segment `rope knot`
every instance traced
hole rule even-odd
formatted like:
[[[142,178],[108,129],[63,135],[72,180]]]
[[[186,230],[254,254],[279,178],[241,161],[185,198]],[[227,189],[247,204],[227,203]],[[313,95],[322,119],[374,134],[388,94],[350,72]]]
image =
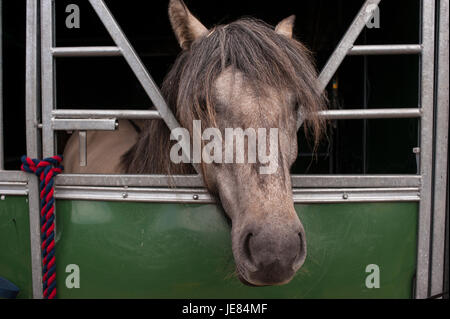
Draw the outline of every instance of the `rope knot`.
[[[21,158],[22,164],[20,170],[37,175],[40,181],[40,206],[41,228],[41,247],[43,268],[42,270],[43,280],[44,298],[48,299],[52,299],[56,297],[56,271],[55,254],[54,213],[54,177],[63,172],[62,160],[62,156],[55,156],[47,158],[43,160],[33,159],[24,156]]]

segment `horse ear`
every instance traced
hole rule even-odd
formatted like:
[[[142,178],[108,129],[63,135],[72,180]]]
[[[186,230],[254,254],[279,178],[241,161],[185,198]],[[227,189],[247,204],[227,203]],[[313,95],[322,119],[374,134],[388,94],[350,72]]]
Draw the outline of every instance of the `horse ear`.
[[[193,42],[197,39],[205,35],[209,30],[196,18],[192,15],[182,0],[170,0],[169,7],[169,18],[173,29],[178,41],[180,45],[184,50],[188,50]]]
[[[279,22],[275,29],[275,33],[276,31],[277,33],[287,37],[288,38],[292,38],[293,33],[293,29],[295,21],[296,16],[294,15],[292,15],[288,17]]]

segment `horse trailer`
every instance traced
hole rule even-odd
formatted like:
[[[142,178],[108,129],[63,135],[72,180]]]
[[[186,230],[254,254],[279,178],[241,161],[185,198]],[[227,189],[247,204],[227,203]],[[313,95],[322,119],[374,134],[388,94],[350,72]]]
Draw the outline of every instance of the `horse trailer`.
[[[88,133],[94,131],[114,132],[120,129],[120,120],[161,121],[171,129],[179,127],[177,115],[172,113],[158,87],[180,51],[166,15],[169,1],[150,1],[132,6],[127,2],[100,0],[23,0],[0,2],[0,222],[0,276],[19,288],[17,298],[48,298],[47,269],[56,269],[51,282],[60,298],[448,298],[448,235],[449,29],[449,0],[383,1],[379,0],[278,2],[263,4],[258,1],[228,1],[224,4],[208,1],[185,1],[194,14],[208,26],[230,22],[244,15],[251,15],[272,24],[293,13],[297,15],[295,34],[313,52],[319,72],[319,88],[328,94],[327,108],[318,115],[327,121],[327,134],[315,150],[302,130],[298,131],[299,152],[291,171],[292,194],[295,209],[304,226],[308,243],[308,253],[303,266],[288,284],[259,288],[246,286],[237,279],[231,244],[230,221],[207,189],[200,174],[178,175],[61,173],[45,185],[54,186],[55,210],[54,242],[55,256],[43,255],[42,212],[42,185],[38,176],[20,170],[21,154],[37,160],[61,154],[69,138],[75,135],[78,145],[76,160],[82,168],[88,164]]]

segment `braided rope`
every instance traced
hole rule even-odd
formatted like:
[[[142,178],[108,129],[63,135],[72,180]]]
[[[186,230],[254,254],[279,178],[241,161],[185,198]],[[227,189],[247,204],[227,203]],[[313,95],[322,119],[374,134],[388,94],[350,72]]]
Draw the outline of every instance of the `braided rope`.
[[[22,164],[21,169],[23,171],[37,175],[40,180],[40,205],[41,243],[42,261],[43,267],[42,271],[43,279],[43,293],[45,299],[54,299],[56,296],[56,274],[54,230],[55,226],[54,221],[54,177],[62,172],[63,168],[60,164],[62,160],[62,156],[55,156],[42,160],[32,159],[24,156],[21,158]]]

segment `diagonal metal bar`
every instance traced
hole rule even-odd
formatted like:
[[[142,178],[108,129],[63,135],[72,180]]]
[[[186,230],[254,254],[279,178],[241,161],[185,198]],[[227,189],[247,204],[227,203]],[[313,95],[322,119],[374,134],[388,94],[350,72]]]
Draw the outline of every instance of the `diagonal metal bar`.
[[[374,11],[377,7],[381,0],[366,0],[364,4],[338,45],[319,76],[319,81],[320,89],[324,90],[327,85],[344,59],[352,48],[354,43],[364,28],[366,24],[372,16]]]
[[[338,45],[322,70],[318,79],[318,84],[321,91],[325,90],[326,87],[344,59],[350,52],[354,43],[364,28],[366,24],[372,16],[374,11],[377,7],[381,0],[366,0],[362,7]],[[297,117],[297,131],[303,124],[305,118],[299,110]]]
[[[94,9],[110,35],[118,48],[121,50],[122,54],[139,81],[145,91],[158,111],[161,117],[171,131],[180,127],[178,122],[168,106],[160,91],[128,40],[110,11],[103,0],[88,0]],[[183,150],[189,150],[190,146],[183,140],[179,142]],[[185,160],[191,162],[190,158],[187,154],[183,153]],[[201,173],[197,164],[192,164],[198,173]]]

